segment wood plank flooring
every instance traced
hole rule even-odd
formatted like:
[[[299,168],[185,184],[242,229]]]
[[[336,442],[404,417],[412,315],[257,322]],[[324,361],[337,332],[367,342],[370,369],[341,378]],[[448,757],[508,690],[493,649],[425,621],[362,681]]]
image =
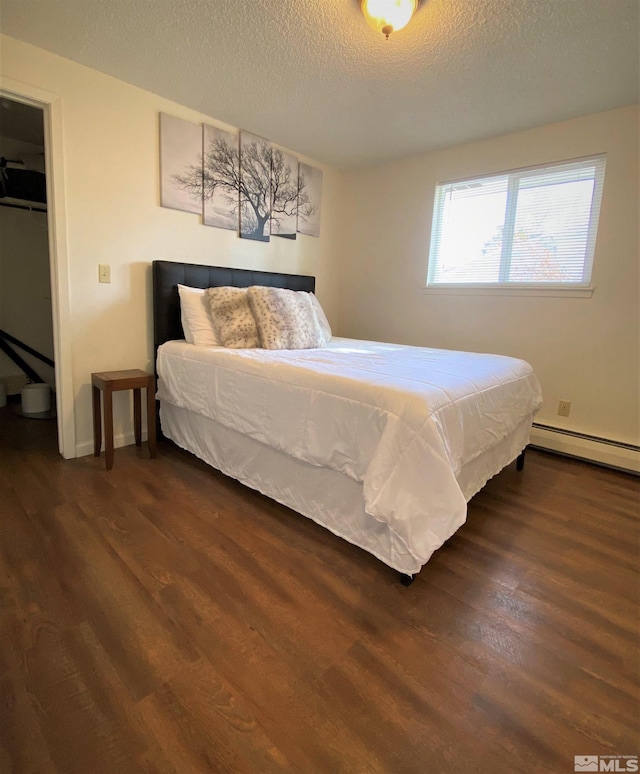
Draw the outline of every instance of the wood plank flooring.
[[[232,481],[165,442],[152,462],[145,447],[116,450],[113,471],[106,472],[102,457],[65,461],[57,455],[54,423],[19,418],[7,407],[0,410],[0,771],[101,773],[152,772],[450,773],[573,772],[573,755],[639,754],[638,565],[639,481],[633,476],[530,450],[523,473],[507,468],[470,503],[468,523],[433,557],[410,588],[402,587],[395,572],[307,520]]]

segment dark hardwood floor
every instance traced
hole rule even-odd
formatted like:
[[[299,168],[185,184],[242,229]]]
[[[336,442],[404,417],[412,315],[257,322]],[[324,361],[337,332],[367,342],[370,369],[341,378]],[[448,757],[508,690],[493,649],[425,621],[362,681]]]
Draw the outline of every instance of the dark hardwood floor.
[[[433,557],[410,588],[402,587],[395,572],[307,520],[228,479],[165,442],[152,462],[145,447],[116,450],[113,470],[106,473],[102,457],[65,461],[57,455],[54,423],[18,418],[6,407],[0,413],[0,772],[177,772],[426,773],[574,772],[573,755],[639,754],[638,617],[638,478],[531,450],[522,474],[513,465],[493,480],[470,504],[468,523]]]

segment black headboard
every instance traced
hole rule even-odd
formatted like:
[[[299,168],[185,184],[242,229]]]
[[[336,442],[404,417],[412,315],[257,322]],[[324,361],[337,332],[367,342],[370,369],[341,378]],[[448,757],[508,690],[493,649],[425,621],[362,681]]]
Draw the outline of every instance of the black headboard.
[[[248,287],[253,285],[272,286],[293,290],[300,290],[310,292],[315,291],[315,277],[307,276],[191,264],[167,261],[153,261],[154,353],[154,362],[156,349],[165,341],[184,338],[181,323],[179,298],[177,284],[200,288],[223,286]]]

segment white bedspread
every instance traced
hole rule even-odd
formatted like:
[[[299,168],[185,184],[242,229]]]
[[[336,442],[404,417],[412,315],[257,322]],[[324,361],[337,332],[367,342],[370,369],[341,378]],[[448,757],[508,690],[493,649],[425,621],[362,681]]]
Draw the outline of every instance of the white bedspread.
[[[513,358],[334,338],[326,348],[294,351],[239,350],[199,347],[180,341],[167,342],[158,349],[159,399],[209,418],[308,463],[337,470],[362,483],[366,510],[398,534],[421,565],[466,521],[466,503],[487,480],[469,482],[464,492],[456,479],[463,466],[509,435],[541,407],[541,389],[529,363]]]

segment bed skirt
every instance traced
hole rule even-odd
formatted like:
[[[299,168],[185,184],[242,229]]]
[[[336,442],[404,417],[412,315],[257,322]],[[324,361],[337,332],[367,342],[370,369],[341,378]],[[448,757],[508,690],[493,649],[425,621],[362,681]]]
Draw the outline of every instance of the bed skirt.
[[[328,468],[315,466],[287,455],[205,417],[163,401],[160,408],[161,427],[165,436],[181,447],[228,476],[309,518],[338,536],[370,553],[387,565],[402,573],[411,575],[419,572],[422,566],[403,541],[386,523],[379,521],[365,511],[362,485],[343,474]],[[466,465],[457,478],[467,501],[492,477],[514,460],[527,445],[531,428],[530,417],[512,433],[489,450]]]

